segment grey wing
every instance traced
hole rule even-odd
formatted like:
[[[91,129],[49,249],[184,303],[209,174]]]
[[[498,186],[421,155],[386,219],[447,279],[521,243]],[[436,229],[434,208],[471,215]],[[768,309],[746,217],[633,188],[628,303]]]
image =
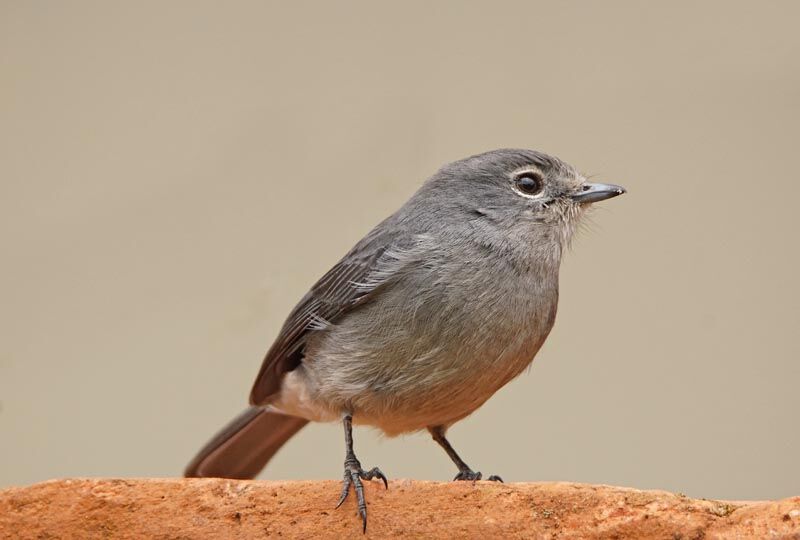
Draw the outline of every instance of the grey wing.
[[[321,331],[367,300],[380,288],[391,284],[394,278],[400,275],[408,262],[424,255],[422,249],[424,236],[409,236],[406,241],[393,235],[381,234],[386,229],[384,221],[357,245],[316,283],[289,315],[279,335],[267,353],[251,391],[250,404],[263,405],[279,390],[284,374],[294,369],[302,362],[306,340],[311,333]]]

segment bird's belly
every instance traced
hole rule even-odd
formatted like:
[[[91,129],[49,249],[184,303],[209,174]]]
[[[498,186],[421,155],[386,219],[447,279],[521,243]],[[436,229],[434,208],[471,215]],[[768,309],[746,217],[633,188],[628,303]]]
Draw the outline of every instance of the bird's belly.
[[[547,336],[554,322],[557,298],[557,285],[536,280],[522,289],[517,282],[500,275],[494,283],[480,283],[481,287],[467,294],[461,289],[449,292],[447,298],[425,295],[388,297],[350,314],[346,319],[318,334],[306,344],[306,355],[300,367],[286,376],[286,391],[281,391],[283,403],[295,399],[290,412],[314,420],[338,419],[343,412],[351,412],[355,423],[374,425],[391,435],[423,429],[429,426],[451,424],[473,412],[500,388],[522,372],[531,362]]]
[[[460,369],[447,371],[433,370],[424,377],[413,377],[420,380],[396,380],[387,385],[377,385],[359,393],[353,400],[354,410],[358,411],[358,423],[376,426],[390,436],[438,425],[448,426],[467,416],[476,410],[498,390],[523,371],[533,359],[533,355],[516,357],[488,359],[462,362]]]
[[[461,343],[448,342],[450,347],[430,343],[420,346],[421,353],[394,350],[390,347],[365,355],[354,354],[345,359],[328,355],[311,359],[294,375],[305,396],[299,403],[313,403],[313,413],[302,414],[314,420],[336,420],[344,410],[352,412],[354,423],[376,426],[390,436],[438,425],[449,425],[472,413],[497,391],[529,366],[549,330],[537,327],[530,333],[498,336],[482,342],[465,340]]]

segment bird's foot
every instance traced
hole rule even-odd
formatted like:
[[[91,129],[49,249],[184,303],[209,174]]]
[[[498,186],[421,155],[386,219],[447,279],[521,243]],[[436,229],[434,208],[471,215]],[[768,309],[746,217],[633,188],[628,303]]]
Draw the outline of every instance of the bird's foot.
[[[356,493],[357,501],[358,511],[362,519],[364,532],[366,531],[367,521],[366,503],[364,493],[362,480],[371,480],[375,478],[381,479],[388,490],[388,481],[385,475],[376,467],[368,471],[363,470],[359,461],[353,456],[346,459],[344,465],[345,469],[342,489],[339,501],[336,506],[337,509],[344,503],[349,494],[351,485]]]
[[[482,473],[473,471],[469,469],[462,470],[455,476],[454,481],[477,481],[482,479]],[[496,475],[492,475],[486,480],[490,481],[494,481],[503,483],[502,478]]]

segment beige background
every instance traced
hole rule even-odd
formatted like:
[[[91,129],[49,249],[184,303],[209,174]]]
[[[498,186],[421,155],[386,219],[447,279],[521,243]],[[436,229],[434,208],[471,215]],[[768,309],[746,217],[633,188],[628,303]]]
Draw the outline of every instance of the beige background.
[[[0,486],[67,476],[176,475],[201,444],[243,406],[262,357],[294,301],[364,233],[403,202],[441,163],[488,149],[509,146],[533,147],[559,155],[600,180],[624,184],[630,194],[603,204],[563,265],[561,306],[556,328],[532,368],[451,432],[453,444],[476,469],[517,481],[566,480],[670,489],[702,497],[769,498],[800,494],[798,225],[800,106],[800,5],[796,2],[299,3],[231,2],[5,2],[0,3],[0,333]],[[389,440],[359,428],[355,445],[365,465],[380,465],[389,476],[449,480],[456,471],[425,434]],[[270,478],[339,478],[344,452],[339,425],[314,425],[293,439],[262,476]]]

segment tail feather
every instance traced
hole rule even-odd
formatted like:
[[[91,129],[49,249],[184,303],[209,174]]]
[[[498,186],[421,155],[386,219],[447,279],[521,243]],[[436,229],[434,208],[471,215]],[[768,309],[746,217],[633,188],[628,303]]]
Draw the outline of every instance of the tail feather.
[[[306,424],[308,420],[269,411],[258,407],[250,407],[244,411],[220,431],[204,446],[183,472],[185,477],[214,477],[246,479],[255,477],[285,442],[295,434]]]

